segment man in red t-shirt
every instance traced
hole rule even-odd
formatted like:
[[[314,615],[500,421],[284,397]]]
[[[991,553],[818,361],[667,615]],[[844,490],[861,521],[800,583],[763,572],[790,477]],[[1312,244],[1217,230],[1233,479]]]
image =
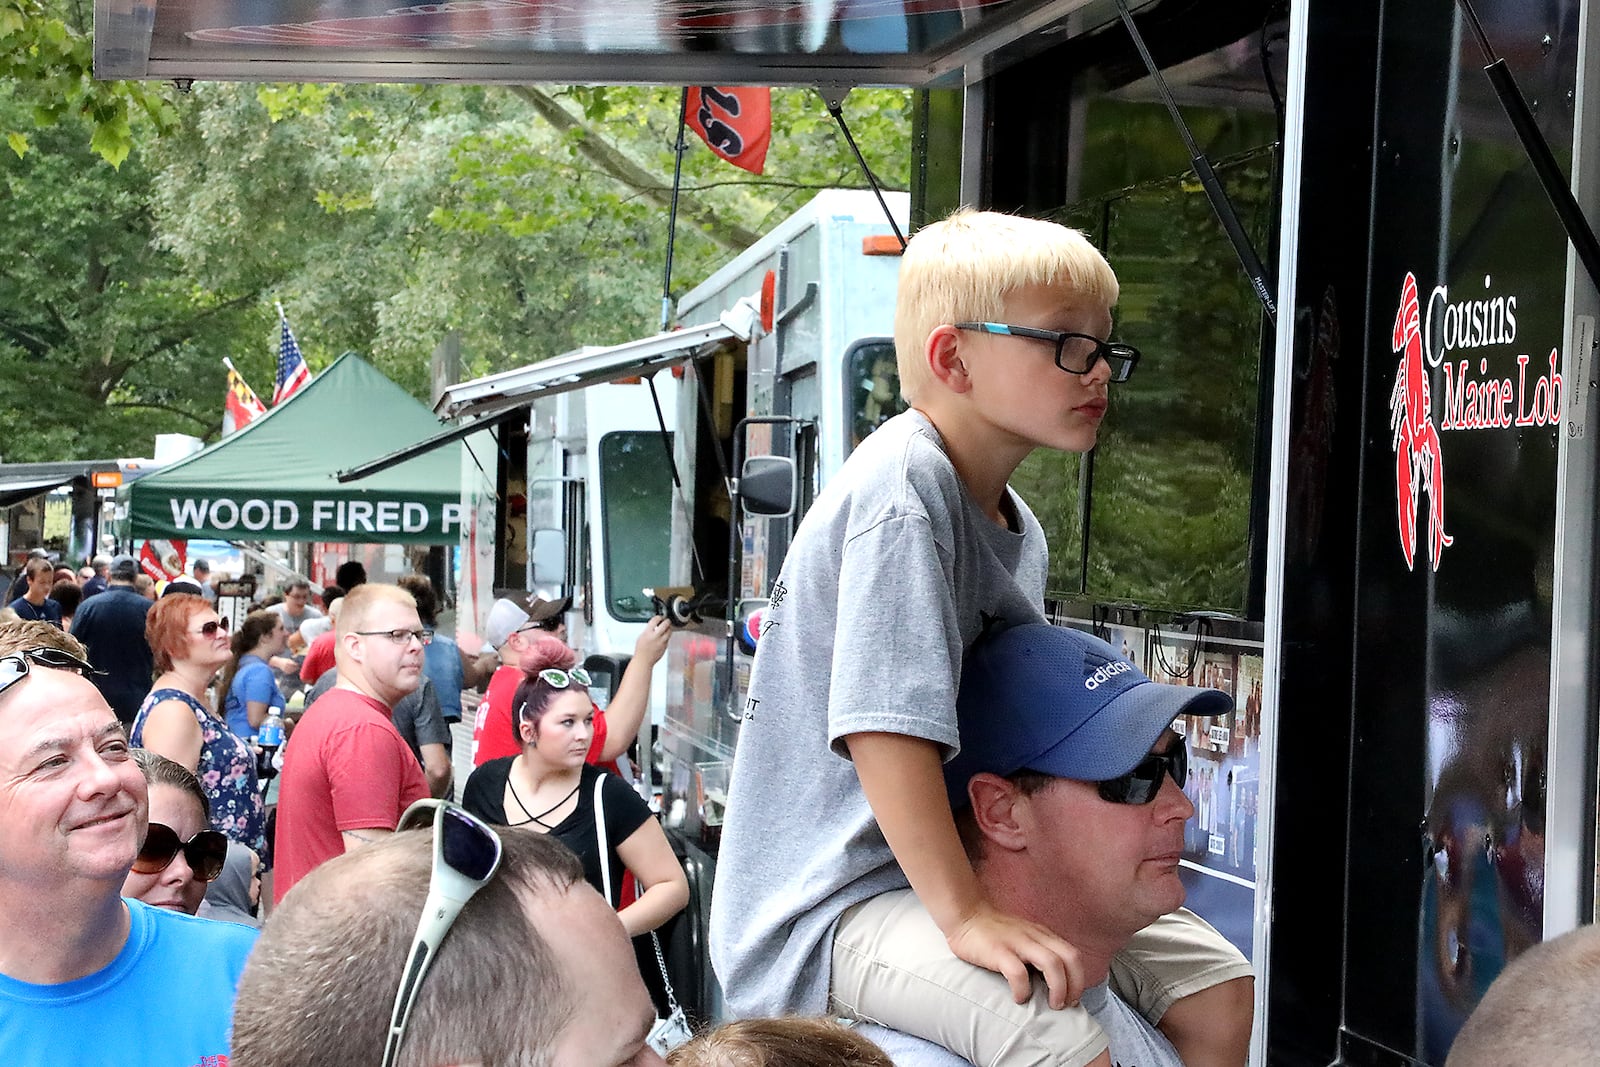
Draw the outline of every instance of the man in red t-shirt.
[[[520,753],[520,746],[511,727],[511,701],[523,676],[521,661],[543,633],[558,639],[564,628],[564,614],[571,604],[571,597],[548,601],[525,592],[515,592],[495,600],[490,609],[485,628],[484,640],[498,651],[500,665],[492,676],[477,710],[474,722],[474,763],[477,767],[492,759]],[[591,752],[596,751],[603,742],[605,730],[601,716],[596,715]]]
[[[339,674],[338,685],[307,709],[285,750],[277,816],[274,900],[281,899],[306,873],[326,860],[391,834],[408,805],[431,794],[420,766],[391,720],[391,708],[421,683],[425,637],[412,596],[396,586],[368,583],[347,595],[336,629],[335,657]]]
[[[474,766],[499,757],[520,755],[521,746],[513,728],[512,700],[523,677],[523,664],[541,642],[558,640],[565,627],[556,628],[571,598],[552,602],[519,594],[495,601],[486,626],[486,640],[499,648],[501,663],[489,683],[474,720]],[[629,748],[640,729],[648,707],[653,667],[664,654],[672,628],[665,618],[657,615],[645,625],[615,694],[607,709],[594,708],[592,739],[586,761],[616,772],[615,760]]]

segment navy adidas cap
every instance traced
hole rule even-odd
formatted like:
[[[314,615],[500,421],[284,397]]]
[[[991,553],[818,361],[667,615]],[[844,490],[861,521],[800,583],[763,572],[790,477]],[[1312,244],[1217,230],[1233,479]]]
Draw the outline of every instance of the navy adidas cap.
[[[960,751],[943,769],[953,810],[967,804],[967,781],[982,771],[1004,776],[1024,769],[1081,781],[1104,781],[1128,773],[1143,760],[1162,733],[1180,715],[1223,715],[1234,707],[1232,698],[1222,691],[1154,682],[1103,640],[1073,629],[1041,623],[1010,628],[975,645],[964,664],[957,704]]]

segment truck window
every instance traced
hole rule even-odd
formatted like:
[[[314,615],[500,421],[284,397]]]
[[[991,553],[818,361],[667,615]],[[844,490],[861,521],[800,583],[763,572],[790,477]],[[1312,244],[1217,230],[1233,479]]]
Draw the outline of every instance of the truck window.
[[[870,433],[891,417],[906,410],[907,406],[901,396],[893,341],[884,337],[857,342],[846,354],[844,379],[849,390],[850,436],[846,450],[846,456]]]
[[[651,602],[642,589],[668,584],[672,477],[667,458],[672,436],[658,431],[618,431],[604,435],[599,442],[599,480],[604,552],[601,593],[610,615],[623,622],[644,621],[651,616]]]

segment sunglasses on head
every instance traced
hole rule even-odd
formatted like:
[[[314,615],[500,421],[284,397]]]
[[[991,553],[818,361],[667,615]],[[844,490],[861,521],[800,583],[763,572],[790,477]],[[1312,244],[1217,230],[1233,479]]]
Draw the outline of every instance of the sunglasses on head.
[[[98,673],[89,663],[68,652],[45,646],[23,649],[15,653],[0,657],[0,694],[28,676],[32,664],[54,669],[75,671],[86,676]]]
[[[443,940],[468,901],[492,879],[502,860],[502,842],[494,830],[453,802],[427,799],[414,802],[400,818],[396,832],[431,826],[434,832],[432,865],[429,888],[394,1004],[382,1062],[383,1067],[391,1067],[398,1054],[418,992]]]
[[[1169,753],[1149,755],[1127,774],[1097,783],[1099,794],[1106,801],[1119,804],[1142,805],[1152,802],[1160,791],[1163,777],[1169,775],[1180,789],[1185,785],[1188,772],[1188,750],[1186,745],[1180,743]]]
[[[574,668],[570,670],[564,670],[553,668],[547,668],[539,672],[538,678],[553,688],[560,689],[566,689],[575,682],[585,688],[589,687],[592,683],[591,677],[587,671],[581,668]]]
[[[174,830],[164,824],[151,821],[143,844],[132,866],[133,872],[145,875],[156,874],[166,869],[181,850],[192,872],[203,881],[213,882],[222,872],[227,852],[227,838],[220,832],[210,829],[202,830],[186,841],[182,841]]]

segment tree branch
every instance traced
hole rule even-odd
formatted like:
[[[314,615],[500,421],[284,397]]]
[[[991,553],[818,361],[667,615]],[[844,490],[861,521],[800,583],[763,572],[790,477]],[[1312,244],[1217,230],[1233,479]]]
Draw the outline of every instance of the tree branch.
[[[671,206],[671,187],[635,163],[596,131],[587,126],[546,93],[527,85],[509,86],[512,93],[528,102],[546,121],[559,130],[580,135],[576,143],[576,151],[598,166],[611,177],[663,209]],[[702,205],[679,201],[679,212],[682,217],[705,232],[711,240],[730,251],[742,251],[758,240],[760,235],[744,227],[724,220]]]
[[[180,416],[203,427],[209,427],[214,425],[206,419],[196,415],[185,409],[172,405],[148,401],[134,401],[120,402],[112,401],[105,404],[108,409],[161,411]]]

